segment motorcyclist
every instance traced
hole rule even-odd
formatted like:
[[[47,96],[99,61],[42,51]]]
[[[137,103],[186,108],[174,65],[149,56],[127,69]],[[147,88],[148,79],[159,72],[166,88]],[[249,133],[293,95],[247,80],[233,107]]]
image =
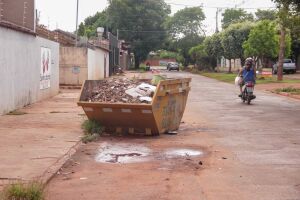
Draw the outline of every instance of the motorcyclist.
[[[242,81],[240,83],[240,92],[241,92],[239,96],[240,98],[242,95],[242,89],[246,82],[251,82],[255,83],[256,75],[256,71],[254,62],[252,58],[250,57],[245,60],[245,66],[240,70],[238,75],[241,77],[242,77]]]

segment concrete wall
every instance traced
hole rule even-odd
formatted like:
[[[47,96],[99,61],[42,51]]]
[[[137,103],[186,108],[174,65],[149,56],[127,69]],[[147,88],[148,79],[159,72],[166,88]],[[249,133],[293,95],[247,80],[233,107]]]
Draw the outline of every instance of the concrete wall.
[[[88,49],[87,52],[88,52],[87,57],[88,74],[88,78],[86,79],[92,80],[96,80],[95,76],[96,77],[97,76],[96,67],[96,52],[94,50]]]
[[[28,34],[6,28],[0,27],[0,102],[0,115],[32,103],[48,98],[57,94],[59,90],[59,44],[51,41]],[[41,50],[42,46],[51,49],[51,65],[50,88],[41,90],[40,85],[41,59]]]
[[[88,49],[88,79],[91,80],[97,80],[102,79],[109,76],[109,52],[104,50],[100,48],[95,48],[94,50],[90,49]]]
[[[60,84],[81,85],[88,77],[88,63],[87,52],[88,52],[87,48],[71,47],[60,47],[60,62],[59,64]]]

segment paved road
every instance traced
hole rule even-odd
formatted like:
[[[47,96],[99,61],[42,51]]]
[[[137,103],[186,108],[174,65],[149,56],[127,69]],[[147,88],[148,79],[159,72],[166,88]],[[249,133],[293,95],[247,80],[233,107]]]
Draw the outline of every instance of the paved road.
[[[210,188],[212,195],[218,197],[212,199],[240,199],[277,199],[300,199],[300,101],[262,92],[256,91],[257,99],[249,106],[243,103],[237,98],[238,90],[235,86],[200,76],[192,75],[193,80],[192,85],[192,91],[190,95],[185,117],[197,123],[197,115],[205,116],[205,120],[213,127],[217,129],[214,136],[216,145],[228,150],[231,152],[230,161],[230,165],[226,167],[222,173],[212,175],[214,187]],[[225,184],[227,185],[223,188],[229,189],[219,194],[212,194],[222,189],[215,186]],[[177,74],[173,73],[173,76],[182,76]],[[211,170],[213,174],[216,170]]]
[[[197,200],[202,199],[217,200],[221,199],[238,200],[300,200],[300,101],[257,91],[257,98],[252,105],[243,104],[237,97],[238,89],[233,85],[221,82],[200,76],[181,72],[165,72],[168,76],[179,77],[192,77],[192,90],[189,97],[181,128],[177,136],[163,135],[156,139],[144,138],[101,138],[101,141],[84,146],[65,167],[60,175],[56,176],[48,188],[50,199],[97,199],[101,198],[106,199],[185,199]],[[96,163],[94,159],[100,146],[103,142],[115,145],[123,144],[132,145],[143,145],[151,149],[155,152],[161,152],[171,148],[189,148],[203,150],[203,157],[197,158],[168,159],[163,157],[155,158],[146,162],[126,164],[110,164]],[[204,165],[199,165],[201,160]]]

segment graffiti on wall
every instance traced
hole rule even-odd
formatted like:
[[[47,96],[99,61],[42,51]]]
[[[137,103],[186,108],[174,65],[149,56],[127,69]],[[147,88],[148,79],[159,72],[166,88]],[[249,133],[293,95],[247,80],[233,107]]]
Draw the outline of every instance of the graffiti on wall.
[[[43,47],[41,47],[41,55],[40,80],[40,88],[41,90],[45,89],[50,88],[51,70],[51,49]]]

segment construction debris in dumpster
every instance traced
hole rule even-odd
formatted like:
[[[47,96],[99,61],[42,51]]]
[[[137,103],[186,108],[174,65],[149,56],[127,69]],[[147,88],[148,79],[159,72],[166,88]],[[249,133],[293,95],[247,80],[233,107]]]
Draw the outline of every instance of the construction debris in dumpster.
[[[145,82],[137,79],[131,79],[124,78],[120,79],[112,79],[104,80],[96,87],[91,91],[91,95],[86,98],[85,101],[92,102],[99,102],[122,103],[151,103],[156,87]]]

